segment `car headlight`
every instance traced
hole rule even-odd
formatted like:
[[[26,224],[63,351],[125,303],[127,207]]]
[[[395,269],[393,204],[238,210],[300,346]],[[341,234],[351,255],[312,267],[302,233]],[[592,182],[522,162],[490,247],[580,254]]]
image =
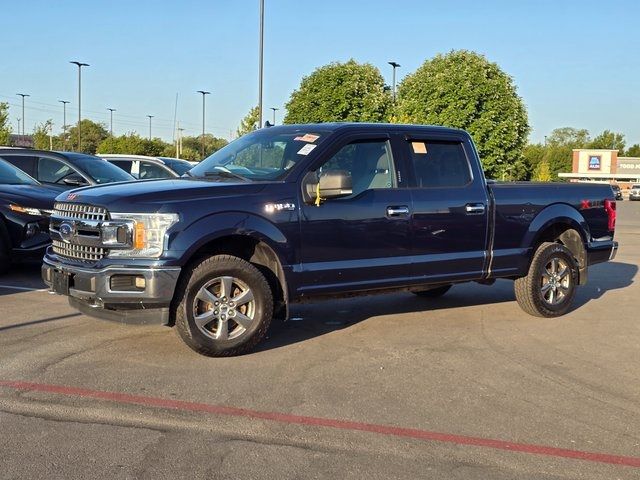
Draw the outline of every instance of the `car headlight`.
[[[134,222],[131,235],[131,248],[114,248],[109,251],[108,257],[138,257],[155,258],[160,257],[164,249],[165,236],[170,227],[176,223],[179,218],[177,214],[141,214],[119,213],[111,213],[111,220],[126,220]],[[108,231],[103,231],[103,242],[107,243],[108,237],[111,233]]]
[[[48,216],[51,212],[50,210],[46,210],[30,207],[26,207],[15,204],[9,204],[9,209],[15,212],[35,216]]]

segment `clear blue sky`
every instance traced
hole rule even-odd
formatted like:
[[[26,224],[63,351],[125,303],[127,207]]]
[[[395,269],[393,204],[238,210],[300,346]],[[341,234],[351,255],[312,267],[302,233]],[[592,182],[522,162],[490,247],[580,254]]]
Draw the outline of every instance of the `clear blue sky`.
[[[570,126],[589,129],[593,136],[606,128],[625,133],[628,145],[640,142],[640,31],[640,2],[629,0],[445,1],[265,0],[265,107],[279,107],[278,118],[282,118],[284,105],[302,77],[325,63],[352,59],[377,65],[391,84],[390,59],[400,63],[399,80],[435,54],[453,49],[469,49],[484,54],[512,76],[528,108],[533,140],[538,142],[555,127]],[[257,104],[258,0],[115,1],[4,1],[2,6],[2,53],[0,81],[0,101],[10,102],[13,128],[21,114],[18,92],[32,95],[26,101],[27,131],[37,123],[52,117],[56,131],[62,126],[62,106],[56,100],[69,100],[67,122],[77,119],[77,68],[67,62],[78,59],[92,65],[83,70],[83,116],[108,124],[108,107],[114,108],[114,134],[133,130],[148,135],[147,114],[153,114],[153,134],[171,140],[175,98],[179,93],[178,118],[189,134],[198,134],[201,127],[201,96],[194,91],[201,89],[213,92],[207,99],[207,131],[226,138],[253,104]]]

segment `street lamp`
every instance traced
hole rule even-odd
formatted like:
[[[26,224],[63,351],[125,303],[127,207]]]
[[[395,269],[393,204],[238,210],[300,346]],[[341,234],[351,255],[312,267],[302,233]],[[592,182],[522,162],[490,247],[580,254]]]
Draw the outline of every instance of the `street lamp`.
[[[66,135],[66,130],[67,126],[66,121],[66,104],[70,103],[69,101],[61,100],[58,101],[63,104],[63,126],[62,124],[63,132],[63,147],[66,151],[66,140],[67,142]]]
[[[147,116],[149,119],[149,141],[153,140],[152,139],[152,118],[155,116],[151,115],[147,115]]]
[[[112,108],[107,108],[108,111],[110,111],[110,136],[113,137],[113,112],[117,110]]]
[[[264,0],[260,0],[260,13],[259,42],[259,87],[258,110],[258,128],[262,128],[263,100],[263,59],[264,47],[263,43],[264,35]]]
[[[276,117],[276,111],[280,109],[275,107],[270,107],[270,108],[273,112],[273,125],[275,125]]]
[[[25,97],[29,97],[30,95],[28,94],[18,93],[15,95],[22,97],[22,134],[24,137],[25,133],[25,111],[24,113],[25,105]],[[18,130],[18,134],[20,133]]]
[[[69,62],[78,66],[78,124],[77,128],[78,132],[78,151],[81,151],[81,68],[84,66],[89,66],[89,64],[77,61],[71,61]]]
[[[210,94],[210,92],[201,90],[200,90],[196,92],[202,94],[202,127],[201,150],[201,157],[204,158],[205,152],[205,99],[206,95]]]
[[[396,98],[396,68],[402,66],[394,61],[391,61],[387,63],[393,67],[392,89],[392,95],[393,101],[395,104]]]

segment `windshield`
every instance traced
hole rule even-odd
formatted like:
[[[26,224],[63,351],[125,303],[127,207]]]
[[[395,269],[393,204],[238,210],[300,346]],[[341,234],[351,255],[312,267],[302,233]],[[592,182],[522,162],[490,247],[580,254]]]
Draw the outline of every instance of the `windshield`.
[[[225,172],[251,180],[275,180],[283,178],[298,162],[302,160],[329,136],[327,131],[317,131],[309,132],[298,130],[288,130],[265,128],[239,138],[211,155],[190,170],[191,176],[200,177],[221,174]]]
[[[107,161],[97,157],[87,155],[75,154],[66,154],[73,163],[83,170],[98,184],[135,180],[134,178],[119,167],[112,164]]]
[[[30,185],[38,185],[38,182],[28,175],[0,158],[0,184],[7,184]]]
[[[187,161],[176,159],[164,157],[160,157],[164,162],[165,164],[179,175],[183,174],[190,170],[193,166]]]

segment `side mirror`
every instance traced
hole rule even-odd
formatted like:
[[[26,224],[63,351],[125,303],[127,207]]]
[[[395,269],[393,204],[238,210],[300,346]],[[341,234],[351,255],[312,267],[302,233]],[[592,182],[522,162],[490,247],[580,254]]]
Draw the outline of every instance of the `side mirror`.
[[[320,197],[323,199],[328,199],[344,197],[352,194],[352,178],[350,173],[344,170],[330,170],[320,174],[319,179],[319,183]]]
[[[352,179],[349,172],[341,170],[332,170],[323,172],[319,176],[317,172],[308,172],[303,179],[302,183],[303,187],[303,198],[305,203],[320,206],[322,200],[344,197],[352,194]]]
[[[78,174],[71,174],[62,180],[65,185],[72,186],[84,186],[88,185],[87,181],[80,175]]]

